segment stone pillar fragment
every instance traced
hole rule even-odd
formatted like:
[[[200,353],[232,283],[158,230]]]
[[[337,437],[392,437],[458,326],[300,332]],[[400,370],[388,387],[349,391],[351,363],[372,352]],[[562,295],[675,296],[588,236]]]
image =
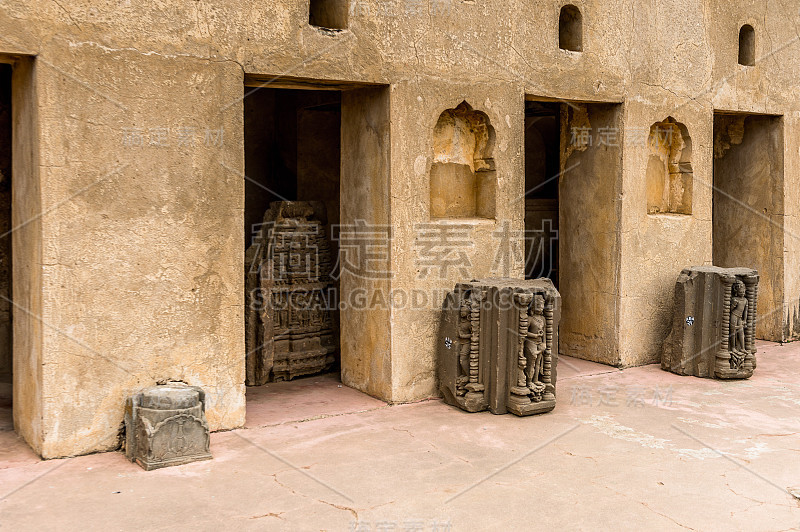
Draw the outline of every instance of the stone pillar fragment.
[[[169,384],[149,388],[129,398],[126,405],[125,419],[126,435],[126,456],[146,470],[150,470],[212,458],[209,449],[209,430],[205,417],[205,394],[201,388],[178,384]]]
[[[333,366],[338,345],[331,298],[333,283],[331,278],[332,260],[327,232],[325,206],[320,202],[273,202],[264,217],[260,233],[246,253],[245,275],[246,295],[246,385],[262,385],[268,382],[288,380],[298,376],[322,372]]]
[[[446,402],[472,412],[487,409],[496,414],[511,412],[521,416],[551,411],[555,406],[555,393],[558,335],[558,321],[560,317],[560,295],[549,280],[487,279],[458,284],[446,298],[440,331],[439,352],[439,369],[440,389]]]
[[[675,288],[675,307],[672,333],[665,343],[662,355],[662,368],[678,374],[721,379],[745,379],[751,376],[756,366],[755,353],[755,332],[757,308],[758,271],[747,268],[723,268],[712,266],[699,266],[684,269],[679,276]]]
[[[488,354],[485,346],[481,347],[481,329],[488,321],[487,309],[482,305],[488,288],[484,283],[474,282],[457,284],[453,292],[449,293],[445,300],[440,328],[440,357],[438,366],[440,382],[440,389],[447,403],[471,412],[485,410],[488,406],[485,384],[488,376]]]

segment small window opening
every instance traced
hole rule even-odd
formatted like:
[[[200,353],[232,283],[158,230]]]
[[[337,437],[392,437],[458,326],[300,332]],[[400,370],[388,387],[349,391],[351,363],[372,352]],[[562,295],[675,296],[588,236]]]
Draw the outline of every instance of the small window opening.
[[[559,19],[559,47],[565,50],[582,52],[582,15],[579,9],[573,5],[569,4],[562,7]]]
[[[309,11],[309,22],[311,25],[330,30],[342,30],[347,29],[349,9],[349,0],[310,0]]]
[[[739,51],[738,60],[739,64],[746,66],[753,66],[755,63],[755,32],[752,26],[746,24],[741,27],[739,35]]]

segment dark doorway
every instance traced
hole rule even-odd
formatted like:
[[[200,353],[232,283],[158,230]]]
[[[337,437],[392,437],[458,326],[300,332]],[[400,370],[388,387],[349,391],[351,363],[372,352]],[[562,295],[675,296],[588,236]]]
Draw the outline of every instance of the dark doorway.
[[[330,371],[339,371],[339,334],[337,304],[338,283],[332,271],[338,251],[336,230],[340,214],[341,92],[337,90],[312,90],[245,87],[244,111],[245,165],[245,190],[246,304],[247,385],[257,385]]]
[[[12,66],[7,64],[0,64],[0,431],[13,429],[11,410],[12,404],[13,360],[11,285],[11,219],[12,191],[11,187],[12,169],[12,116],[11,111],[12,99],[11,86]]]
[[[525,206],[526,278],[547,277],[554,282],[562,296],[559,348],[561,352],[606,364],[620,365],[616,326],[618,321],[616,294],[618,290],[619,244],[616,232],[620,218],[618,197],[621,186],[621,154],[620,135],[621,105],[612,103],[593,103],[569,101],[557,102],[528,98],[525,109],[525,163],[526,181]]]
[[[784,316],[784,215],[784,147],[782,118],[777,116],[715,113],[714,119],[713,210],[713,264],[722,267],[749,267],[759,270],[756,338],[781,342],[794,334],[793,316]]]
[[[550,278],[558,288],[558,277],[559,183],[560,161],[560,103],[555,103],[527,101],[526,105],[525,122],[525,203],[526,253],[525,276],[528,280],[543,277]]]

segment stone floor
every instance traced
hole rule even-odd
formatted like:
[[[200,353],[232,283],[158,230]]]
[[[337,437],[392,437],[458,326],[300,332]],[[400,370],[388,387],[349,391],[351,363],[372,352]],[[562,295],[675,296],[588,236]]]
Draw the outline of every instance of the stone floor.
[[[157,530],[181,526],[204,530],[234,527],[241,530],[482,530],[567,528],[578,530],[781,530],[800,529],[800,501],[789,493],[800,485],[800,346],[759,343],[759,367],[750,381],[724,382],[672,375],[652,366],[619,370],[566,357],[560,359],[558,405],[553,413],[534,418],[463,413],[436,400],[392,407],[342,386],[331,375],[249,390],[247,429],[212,434],[214,460],[148,472],[126,461],[120,452],[41,462],[10,430],[9,402],[0,399],[0,526],[3,530],[48,529]]]

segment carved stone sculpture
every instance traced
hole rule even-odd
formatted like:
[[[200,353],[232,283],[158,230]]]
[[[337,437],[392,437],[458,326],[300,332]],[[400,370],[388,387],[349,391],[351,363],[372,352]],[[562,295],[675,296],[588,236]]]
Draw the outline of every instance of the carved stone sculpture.
[[[560,313],[560,295],[549,280],[487,279],[458,284],[445,300],[441,324],[438,362],[440,389],[446,402],[471,412],[488,409],[495,414],[510,412],[521,416],[550,411],[554,408],[558,338],[557,329]]]
[[[447,402],[458,406],[470,412],[485,410],[488,405],[485,383],[488,366],[488,360],[480,350],[480,337],[482,302],[486,294],[486,286],[476,283],[459,283],[446,299],[442,328],[444,350],[450,355],[441,360],[439,366],[442,391]]]
[[[137,463],[146,470],[150,470],[212,458],[209,449],[209,430],[205,417],[205,394],[201,388],[178,384],[169,384],[149,388],[129,398],[126,405],[125,419],[126,437],[126,456]]]
[[[682,271],[675,286],[675,310],[672,333],[665,343],[662,359],[662,368],[679,374],[722,379],[743,379],[751,376],[756,366],[755,332],[759,275],[757,271],[749,268],[721,268],[712,266],[691,267]]]
[[[325,371],[334,364],[338,341],[334,332],[336,328],[330,302],[332,283],[330,276],[332,266],[324,205],[319,202],[273,202],[264,217],[264,222],[253,244],[246,252],[246,313],[247,385],[261,385],[271,381],[289,380],[295,377]]]
[[[507,409],[516,415],[527,415],[551,411],[555,406],[555,367],[557,360],[557,325],[560,314],[560,296],[549,280],[527,281],[536,285],[513,291],[514,310],[513,315],[518,323],[518,355],[516,371],[511,371],[507,383],[508,391]]]

